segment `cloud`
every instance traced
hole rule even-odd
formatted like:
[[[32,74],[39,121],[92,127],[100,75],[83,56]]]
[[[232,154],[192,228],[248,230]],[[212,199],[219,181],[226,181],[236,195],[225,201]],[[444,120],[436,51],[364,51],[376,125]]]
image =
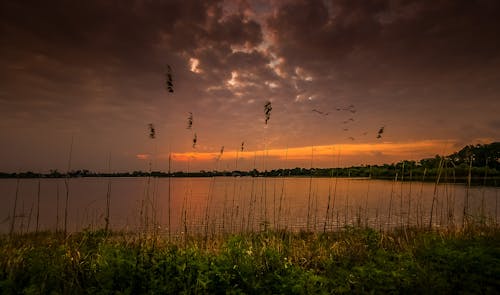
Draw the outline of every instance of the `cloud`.
[[[391,142],[437,140],[444,138],[466,142],[479,138],[498,138],[496,117],[499,110],[493,105],[500,91],[500,47],[499,2],[486,0],[470,2],[445,0],[434,2],[410,1],[332,1],[314,0],[260,1],[179,0],[165,1],[20,1],[6,0],[1,3],[0,74],[1,141],[13,143],[12,150],[22,150],[21,145],[55,149],[61,142],[27,142],[43,129],[54,138],[66,138],[73,133],[92,137],[88,144],[106,156],[111,148],[117,155],[126,150],[129,156],[152,150],[142,127],[151,122],[157,127],[159,148],[180,152],[190,150],[192,135],[185,132],[185,114],[193,111],[197,116],[196,131],[200,138],[199,147],[216,152],[221,145],[231,146],[245,140],[253,149],[331,145],[349,143],[374,144],[377,127],[388,126],[383,139]],[[175,92],[169,94],[163,86],[166,64],[172,67]],[[273,102],[273,113],[269,126],[264,131],[263,104],[268,100]],[[335,111],[352,104],[356,107],[356,114]],[[314,116],[312,109],[320,110],[330,116]],[[356,120],[347,126],[342,123],[351,117]],[[16,166],[15,160],[6,159],[10,166]],[[112,148],[102,142],[118,143]]]

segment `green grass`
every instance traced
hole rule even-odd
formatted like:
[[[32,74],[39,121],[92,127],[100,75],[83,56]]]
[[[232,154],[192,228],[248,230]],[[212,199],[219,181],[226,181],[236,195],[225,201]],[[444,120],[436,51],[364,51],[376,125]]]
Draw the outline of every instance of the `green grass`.
[[[349,228],[336,232],[323,234],[280,232],[268,232],[233,235],[209,241],[194,237],[185,242],[168,243],[165,239],[148,239],[140,236],[117,233],[109,235],[102,231],[76,233],[68,237],[49,232],[0,238],[0,294],[7,294],[251,294],[283,294],[386,293],[439,294],[454,293],[495,294],[500,292],[500,234],[497,228],[488,227],[466,232],[431,232],[411,229],[382,233],[369,229]]]

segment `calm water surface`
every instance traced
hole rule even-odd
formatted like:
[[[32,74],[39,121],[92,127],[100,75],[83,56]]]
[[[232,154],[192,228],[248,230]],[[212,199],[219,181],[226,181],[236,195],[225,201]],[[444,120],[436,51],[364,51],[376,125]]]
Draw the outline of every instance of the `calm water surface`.
[[[164,233],[168,231],[169,219],[172,232],[235,232],[268,228],[285,228],[293,230],[329,230],[348,225],[367,225],[377,228],[387,228],[406,224],[428,226],[431,219],[434,226],[462,225],[464,206],[468,198],[467,216],[490,222],[497,222],[499,218],[498,206],[499,188],[487,187],[473,187],[469,189],[464,185],[411,182],[401,182],[366,179],[326,178],[292,178],[217,177],[213,178],[171,178],[170,183],[168,178],[75,178],[69,179],[68,231],[77,231],[87,228],[104,228],[106,211],[106,199],[109,181],[111,183],[110,216],[110,225],[112,229],[134,231],[146,227],[150,228],[154,226]],[[20,179],[15,214],[14,207],[17,183],[17,179],[1,179],[0,184],[0,232],[8,232],[13,224],[16,232],[34,231],[37,223],[37,200],[40,195],[38,219],[39,230],[63,229],[65,211],[66,187],[63,179],[40,179],[40,190],[38,190],[39,179]]]

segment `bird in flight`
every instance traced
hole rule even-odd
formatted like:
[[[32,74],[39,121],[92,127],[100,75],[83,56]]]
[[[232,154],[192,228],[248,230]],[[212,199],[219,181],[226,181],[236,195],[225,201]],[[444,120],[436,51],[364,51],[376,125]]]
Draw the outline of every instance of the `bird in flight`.
[[[329,112],[323,112],[316,109],[313,109],[312,112],[315,112],[319,114],[324,116],[328,116],[329,114]]]

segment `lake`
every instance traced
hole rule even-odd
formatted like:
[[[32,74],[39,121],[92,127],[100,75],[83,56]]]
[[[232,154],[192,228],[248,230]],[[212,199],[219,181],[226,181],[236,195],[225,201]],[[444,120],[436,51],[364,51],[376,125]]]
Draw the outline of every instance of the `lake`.
[[[491,187],[468,187],[462,184],[441,184],[348,178],[320,178],[298,177],[277,178],[247,177],[183,178],[146,178],[68,178],[68,189],[67,231],[103,228],[105,224],[108,184],[110,188],[109,225],[113,230],[135,231],[155,228],[163,233],[168,232],[170,223],[171,232],[176,234],[191,233],[209,233],[213,234],[267,229],[310,230],[320,231],[331,230],[348,225],[367,225],[374,228],[385,229],[403,225],[428,226],[431,221],[434,227],[462,226],[465,203],[466,218],[487,222],[499,222],[498,202],[499,188]],[[15,232],[35,231],[38,223],[38,230],[62,230],[64,226],[66,191],[65,179],[44,179],[1,179],[0,184],[0,231],[7,234],[12,226]]]

